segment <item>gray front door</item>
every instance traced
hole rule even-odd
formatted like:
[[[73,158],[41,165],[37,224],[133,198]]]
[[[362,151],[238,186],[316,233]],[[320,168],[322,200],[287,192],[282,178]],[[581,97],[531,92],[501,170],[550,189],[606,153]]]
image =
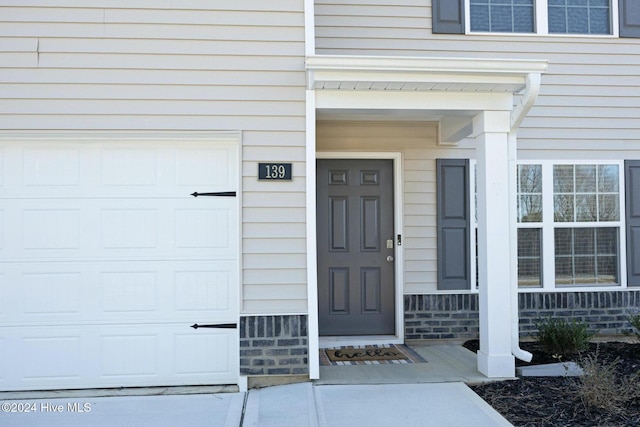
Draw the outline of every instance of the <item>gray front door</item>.
[[[391,160],[327,160],[317,160],[317,229],[318,263],[319,329],[321,336],[362,335],[387,335],[395,333],[395,305],[394,260],[395,252],[394,225],[393,164]]]

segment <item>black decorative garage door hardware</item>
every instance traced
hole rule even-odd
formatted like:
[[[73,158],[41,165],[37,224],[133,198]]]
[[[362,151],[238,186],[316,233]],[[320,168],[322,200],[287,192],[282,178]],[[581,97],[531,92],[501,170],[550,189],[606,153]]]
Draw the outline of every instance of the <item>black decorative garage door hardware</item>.
[[[234,191],[230,191],[228,192],[207,192],[201,193],[195,192],[190,194],[194,197],[203,196],[207,196],[228,197],[236,197],[236,192]]]
[[[196,323],[190,326],[194,329],[205,328],[231,329],[236,329],[238,324],[232,323],[218,324],[214,324],[200,325]]]

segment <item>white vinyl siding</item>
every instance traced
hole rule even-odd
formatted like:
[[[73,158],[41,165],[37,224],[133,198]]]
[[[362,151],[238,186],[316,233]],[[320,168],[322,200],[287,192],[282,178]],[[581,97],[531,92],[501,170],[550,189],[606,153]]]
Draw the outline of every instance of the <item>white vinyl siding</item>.
[[[631,142],[637,142],[640,131],[640,87],[637,83],[637,77],[640,73],[640,39],[606,37],[519,35],[457,35],[431,34],[431,2],[412,0],[389,2],[357,0],[338,2],[331,0],[316,0],[316,45],[318,54],[437,57],[538,59],[549,60],[549,69],[542,77],[541,93],[518,132],[518,143],[520,148],[582,148],[595,149],[620,147]]]
[[[36,0],[28,2],[0,0],[0,129],[23,131],[69,130],[164,131],[175,133],[198,131],[235,130],[242,132],[242,245],[244,252],[242,268],[241,313],[306,313],[305,204],[305,124],[304,19],[303,0],[281,0],[269,3],[257,0],[239,2],[188,0],[178,2],[166,0],[105,1],[95,0]],[[293,162],[293,181],[285,183],[263,183],[257,181],[257,161]]]

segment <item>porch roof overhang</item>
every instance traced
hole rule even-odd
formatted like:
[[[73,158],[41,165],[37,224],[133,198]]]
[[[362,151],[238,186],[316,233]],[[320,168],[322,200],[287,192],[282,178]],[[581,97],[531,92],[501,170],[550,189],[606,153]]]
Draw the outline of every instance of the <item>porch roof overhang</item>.
[[[542,60],[411,57],[316,55],[306,58],[306,65],[308,89],[318,92],[316,107],[321,114],[341,116],[346,112],[353,117],[362,117],[374,111],[378,118],[385,113],[387,117],[398,119],[400,111],[405,117],[439,122],[441,143],[456,143],[473,133],[472,118],[481,111],[492,110],[512,111],[512,130],[516,129],[536,99],[540,84],[540,76],[547,70],[548,62]],[[516,106],[513,101],[513,94],[523,94]]]

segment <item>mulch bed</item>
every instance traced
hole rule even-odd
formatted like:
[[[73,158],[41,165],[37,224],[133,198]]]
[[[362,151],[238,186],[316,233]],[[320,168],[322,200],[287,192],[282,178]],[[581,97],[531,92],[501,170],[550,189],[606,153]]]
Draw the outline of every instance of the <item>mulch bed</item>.
[[[578,363],[588,357],[596,357],[605,367],[615,362],[616,366],[614,373],[616,384],[622,384],[629,379],[636,378],[629,394],[629,388],[620,387],[620,395],[624,396],[618,403],[616,408],[602,408],[586,402],[581,396],[582,379],[575,377],[524,377],[516,380],[502,381],[473,386],[471,388],[516,427],[566,427],[570,426],[591,427],[640,427],[640,381],[637,377],[640,373],[640,343],[606,342],[604,343],[591,343],[589,350],[570,359]],[[544,354],[540,346],[534,342],[523,342],[520,347],[534,354],[532,364],[554,363],[558,361]],[[478,348],[478,340],[465,342],[465,347],[475,352]],[[517,361],[518,366],[528,365],[524,362]]]

